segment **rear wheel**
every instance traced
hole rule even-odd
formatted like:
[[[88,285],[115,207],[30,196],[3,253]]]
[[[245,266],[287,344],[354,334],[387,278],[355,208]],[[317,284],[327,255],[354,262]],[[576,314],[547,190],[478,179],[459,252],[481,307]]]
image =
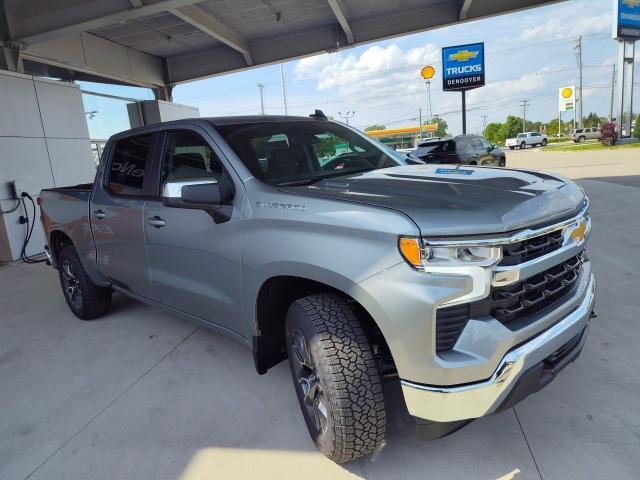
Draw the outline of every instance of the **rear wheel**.
[[[321,452],[337,463],[349,462],[373,452],[382,445],[385,433],[386,419],[381,380],[370,344],[354,313],[342,297],[328,293],[308,296],[298,300],[291,305],[286,318],[286,342],[291,372],[299,402],[309,433]]]
[[[582,143],[586,141],[586,137],[582,136],[580,136],[578,140],[579,143]]]
[[[510,151],[511,150],[514,150],[516,148],[513,146],[509,146]]]
[[[102,316],[106,314],[110,311],[111,303],[111,290],[107,288],[95,285],[87,275],[84,270],[74,247],[72,246],[66,246],[58,255],[58,267],[61,286],[67,303],[73,314],[83,320],[91,320]]]

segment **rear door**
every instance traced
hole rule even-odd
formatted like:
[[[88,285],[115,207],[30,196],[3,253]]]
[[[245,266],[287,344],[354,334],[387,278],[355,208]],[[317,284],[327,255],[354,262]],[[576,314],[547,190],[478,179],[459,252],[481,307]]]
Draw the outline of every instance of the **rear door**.
[[[116,140],[111,147],[100,183],[96,184],[90,206],[91,224],[97,255],[97,264],[102,273],[109,278],[114,285],[142,296],[149,296],[149,282],[143,223],[143,214],[144,202],[149,196],[151,172],[151,160],[158,136],[154,132]]]
[[[494,150],[493,145],[489,141],[482,137],[478,137],[478,140],[481,142],[484,154],[483,153],[483,158],[482,165],[499,165],[499,159],[497,154],[497,150]]]
[[[190,126],[165,132],[158,158],[159,169],[157,173],[154,188],[154,198],[145,204],[144,223],[150,267],[150,276],[153,300],[223,327],[237,333],[242,333],[241,321],[241,209],[244,199],[244,189],[232,170],[221,161],[221,152],[205,131],[197,127]],[[161,186],[168,180],[185,180],[210,177],[215,178],[228,174],[236,186],[233,202],[233,212],[229,220],[217,223],[207,211],[201,210],[165,207],[160,198]]]

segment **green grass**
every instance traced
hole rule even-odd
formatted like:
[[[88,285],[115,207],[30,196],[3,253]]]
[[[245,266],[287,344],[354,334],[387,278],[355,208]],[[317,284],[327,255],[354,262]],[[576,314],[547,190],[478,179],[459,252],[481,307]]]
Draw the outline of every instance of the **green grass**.
[[[542,148],[543,151],[552,152],[570,152],[581,151],[604,150],[620,150],[625,149],[640,148],[640,140],[637,140],[632,143],[619,144],[612,147],[605,146],[599,141],[591,141],[580,144],[558,145],[549,145]]]

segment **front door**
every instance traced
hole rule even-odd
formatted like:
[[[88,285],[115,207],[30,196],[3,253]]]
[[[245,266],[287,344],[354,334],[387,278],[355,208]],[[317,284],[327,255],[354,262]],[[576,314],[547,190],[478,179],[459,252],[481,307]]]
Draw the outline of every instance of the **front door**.
[[[232,215],[229,220],[217,223],[207,211],[201,210],[165,207],[159,197],[146,203],[144,213],[153,300],[238,333],[242,333],[241,318],[241,208],[244,197],[242,184],[233,177],[236,186]],[[216,145],[206,139],[209,135],[199,129],[189,130],[166,131],[161,156],[162,162],[159,174],[159,188],[167,181],[184,180],[209,177],[216,178],[233,173],[222,164]]]
[[[143,224],[143,211],[151,169],[151,157],[156,136],[153,132],[147,134],[116,140],[107,155],[102,184],[96,186],[90,206],[91,226],[97,252],[97,264],[102,273],[109,278],[113,285],[120,288],[142,296],[148,295],[149,283]]]

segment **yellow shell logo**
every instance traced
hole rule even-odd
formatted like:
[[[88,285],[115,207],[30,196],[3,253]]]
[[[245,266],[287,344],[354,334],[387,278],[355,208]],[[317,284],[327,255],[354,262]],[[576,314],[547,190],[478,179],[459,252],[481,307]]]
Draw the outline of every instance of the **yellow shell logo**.
[[[421,72],[421,76],[426,80],[429,80],[433,78],[435,74],[435,69],[434,67],[429,65],[422,68]]]
[[[640,0],[622,0],[622,3],[626,5],[631,8],[634,8],[640,5]]]
[[[572,89],[567,87],[562,90],[562,97],[566,99],[571,98],[572,94],[573,96],[573,91]]]

